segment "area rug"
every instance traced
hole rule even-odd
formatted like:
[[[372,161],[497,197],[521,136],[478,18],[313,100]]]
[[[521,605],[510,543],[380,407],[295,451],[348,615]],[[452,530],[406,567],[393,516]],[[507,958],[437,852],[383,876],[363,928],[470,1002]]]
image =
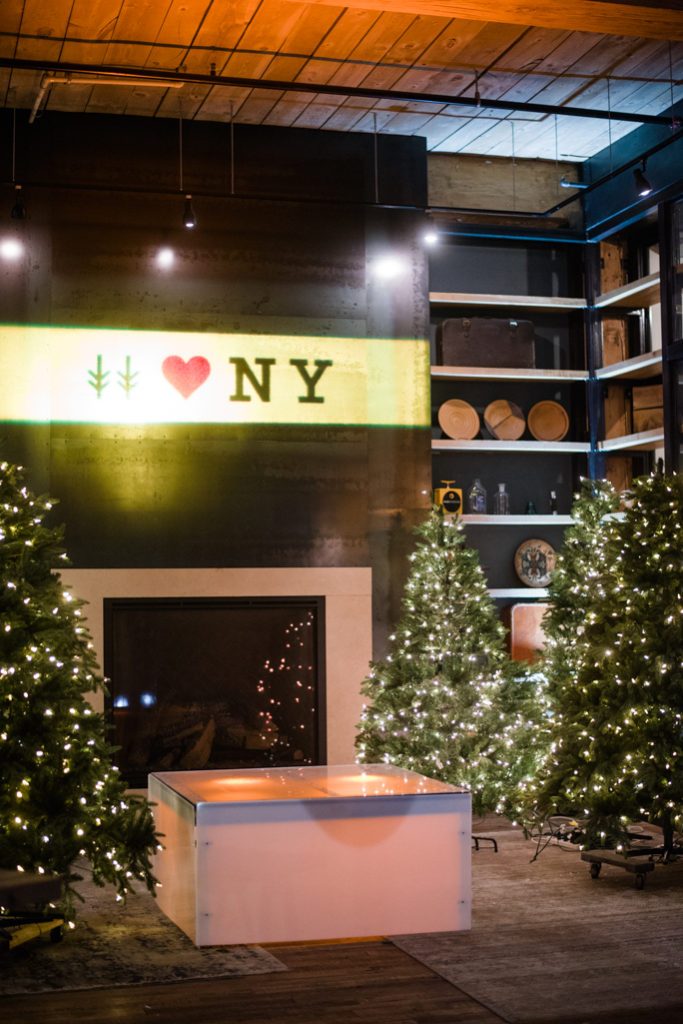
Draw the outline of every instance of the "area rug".
[[[286,970],[285,965],[269,952],[257,946],[195,947],[191,940],[161,912],[154,898],[145,890],[129,895],[124,906],[116,902],[114,889],[110,886],[102,889],[85,880],[77,885],[87,902],[78,905],[76,928],[66,931],[62,942],[52,943],[46,935],[0,954],[0,996],[117,987],[277,972]]]
[[[658,866],[648,874],[643,891],[636,889],[632,873],[605,865],[595,880],[577,850],[548,846],[532,864],[536,845],[517,831],[494,832],[498,845],[497,854],[490,843],[473,852],[473,926],[469,932],[391,937],[397,946],[512,1024],[533,1024],[550,1020],[588,1022],[622,1011],[632,1020],[683,1021],[683,862]]]

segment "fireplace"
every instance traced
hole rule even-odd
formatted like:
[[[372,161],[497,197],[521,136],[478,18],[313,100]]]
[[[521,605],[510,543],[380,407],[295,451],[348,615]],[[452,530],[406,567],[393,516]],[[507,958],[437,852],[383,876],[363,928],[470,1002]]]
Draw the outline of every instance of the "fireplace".
[[[105,709],[121,773],[130,786],[145,786],[149,772],[322,764],[325,760],[324,707],[324,606],[324,598],[202,598],[173,597],[148,599],[104,599],[104,670],[109,683]]]
[[[78,598],[86,602],[84,613],[98,664],[105,669],[104,610],[108,601],[123,601],[179,599],[183,602],[198,599],[222,602],[227,599],[293,599],[317,602],[319,617],[317,632],[317,654],[319,661],[317,719],[319,734],[318,760],[333,765],[352,764],[356,756],[355,739],[363,705],[361,682],[367,674],[372,654],[372,573],[368,567],[321,567],[189,568],[115,568],[63,569],[60,574],[65,585]],[[96,712],[105,712],[102,692],[89,694],[92,705]],[[140,694],[151,692],[140,687]]]

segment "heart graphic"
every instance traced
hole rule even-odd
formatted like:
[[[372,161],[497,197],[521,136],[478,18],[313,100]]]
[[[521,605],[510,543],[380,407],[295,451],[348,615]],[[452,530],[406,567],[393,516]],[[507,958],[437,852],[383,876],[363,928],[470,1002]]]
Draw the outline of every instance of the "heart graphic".
[[[186,361],[179,356],[174,355],[166,358],[162,364],[162,371],[168,381],[184,398],[188,398],[194,391],[204,383],[212,370],[209,361],[201,356],[195,356]]]

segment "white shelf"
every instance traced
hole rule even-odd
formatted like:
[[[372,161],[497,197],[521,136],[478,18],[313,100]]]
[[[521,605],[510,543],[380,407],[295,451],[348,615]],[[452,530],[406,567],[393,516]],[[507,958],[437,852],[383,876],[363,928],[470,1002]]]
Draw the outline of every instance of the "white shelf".
[[[622,379],[643,379],[657,375],[661,372],[662,362],[662,351],[660,349],[646,353],[599,368],[595,372],[596,378],[601,380],[617,378]]]
[[[656,428],[651,430],[609,439],[598,442],[598,450],[606,452],[621,451],[653,451],[663,446],[664,442],[664,432],[662,428]]]
[[[562,441],[553,442],[535,441],[490,440],[484,439],[460,440],[432,439],[432,451],[437,452],[476,451],[522,453],[588,453],[590,449],[590,444],[586,442]]]
[[[452,305],[474,307],[501,307],[523,309],[546,309],[550,310],[565,309],[581,310],[588,307],[585,298],[487,294],[450,292],[430,292],[429,298],[431,303],[438,305]]]
[[[571,515],[533,514],[496,515],[480,514],[461,514],[460,519],[465,525],[488,526],[508,526],[531,525],[554,526],[571,525],[573,521]]]
[[[588,381],[588,374],[586,370],[488,367],[442,366],[431,366],[431,376],[435,379],[458,380],[508,380],[562,382],[571,381]]]
[[[660,276],[657,272],[600,295],[596,299],[594,308],[622,308],[626,309],[647,307],[657,304],[660,300]]]
[[[490,588],[488,591],[490,597],[495,598],[511,598],[540,599],[549,597],[547,588],[538,588],[524,587],[522,588]]]

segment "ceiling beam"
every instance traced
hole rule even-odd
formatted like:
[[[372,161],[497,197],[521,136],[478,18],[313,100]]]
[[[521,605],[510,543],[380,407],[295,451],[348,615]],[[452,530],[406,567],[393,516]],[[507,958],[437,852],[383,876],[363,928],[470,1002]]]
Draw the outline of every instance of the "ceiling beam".
[[[475,96],[456,96],[432,92],[415,92],[403,93],[389,89],[311,83],[204,74],[157,69],[152,77],[147,68],[134,69],[126,66],[80,64],[72,62],[56,62],[6,58],[0,58],[0,67],[63,75],[63,79],[51,77],[53,86],[61,80],[67,85],[71,74],[86,74],[103,78],[113,77],[130,81],[132,86],[138,80],[148,81],[153,77],[156,84],[190,83],[212,87],[233,87],[282,92],[294,91],[300,93],[354,97],[410,103],[419,102],[445,106],[460,106],[510,112],[520,111],[547,116],[556,114],[581,118],[630,122],[671,127],[671,116],[644,114],[604,109],[487,99],[482,101]],[[34,114],[40,104],[35,102]]]
[[[683,40],[683,11],[679,2],[672,0],[670,5],[653,0],[619,2],[615,0],[306,0],[310,5],[314,4],[454,19],[472,20],[588,32],[612,35],[679,41]]]

